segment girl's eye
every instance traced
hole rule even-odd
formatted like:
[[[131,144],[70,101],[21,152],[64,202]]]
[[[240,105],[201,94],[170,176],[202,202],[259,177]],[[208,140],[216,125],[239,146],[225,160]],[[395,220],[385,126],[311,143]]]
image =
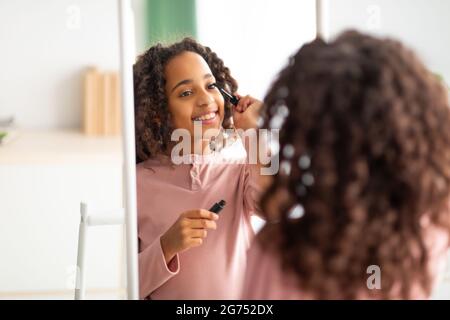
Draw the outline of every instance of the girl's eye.
[[[182,97],[186,97],[192,94],[192,91],[188,90],[182,92],[181,93],[179,96]]]
[[[216,87],[216,83],[213,83],[208,85],[208,89],[215,89]]]

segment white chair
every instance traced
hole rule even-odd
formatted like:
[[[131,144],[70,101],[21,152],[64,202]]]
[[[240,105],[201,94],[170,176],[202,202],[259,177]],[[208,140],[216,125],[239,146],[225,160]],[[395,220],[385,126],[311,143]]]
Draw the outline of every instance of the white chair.
[[[89,209],[86,203],[80,202],[80,213],[81,217],[79,227],[79,233],[77,255],[76,283],[75,290],[75,300],[83,300],[85,296],[85,274],[86,270],[85,265],[85,257],[88,234],[89,227],[95,226],[118,225],[125,224],[124,208],[108,211],[93,211]]]

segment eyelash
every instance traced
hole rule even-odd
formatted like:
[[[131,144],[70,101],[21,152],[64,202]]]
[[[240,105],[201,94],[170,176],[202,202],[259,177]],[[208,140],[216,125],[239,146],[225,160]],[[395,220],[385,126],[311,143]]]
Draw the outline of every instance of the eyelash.
[[[186,93],[190,93],[193,91],[191,90],[187,90],[180,93],[182,94],[178,95],[182,98],[190,96],[190,94],[184,94]],[[216,85],[216,83],[210,83],[212,84],[208,84],[207,87],[208,89],[212,90],[217,88]]]

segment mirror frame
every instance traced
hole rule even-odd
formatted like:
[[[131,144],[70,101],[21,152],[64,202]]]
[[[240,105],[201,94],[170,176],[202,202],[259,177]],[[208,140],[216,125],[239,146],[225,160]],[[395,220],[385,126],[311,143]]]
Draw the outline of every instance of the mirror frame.
[[[122,119],[122,140],[124,157],[123,178],[123,197],[125,213],[126,240],[127,299],[134,300],[139,299],[138,266],[137,219],[136,167],[135,154],[135,134],[134,111],[133,70],[136,49],[134,31],[134,17],[130,0],[118,0],[119,32],[120,68]],[[316,0],[316,36],[321,37],[326,41],[328,29],[326,23],[327,19],[326,0]]]

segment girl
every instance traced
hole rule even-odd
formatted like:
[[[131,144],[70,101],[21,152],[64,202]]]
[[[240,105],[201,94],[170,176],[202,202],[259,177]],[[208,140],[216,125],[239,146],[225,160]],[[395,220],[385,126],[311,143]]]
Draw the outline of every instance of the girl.
[[[284,173],[277,174],[261,200],[261,209],[270,221],[258,235],[249,252],[247,273],[243,299],[308,299],[429,298],[438,273],[442,271],[449,243],[450,229],[449,201],[450,187],[450,113],[446,92],[439,82],[409,50],[394,40],[381,40],[354,32],[347,32],[328,44],[318,40],[304,46],[292,57],[289,65],[282,71],[265,98],[267,117],[273,119],[281,106],[288,107],[289,114],[280,131],[280,160]]]
[[[217,86],[236,92],[237,84],[219,57],[207,47],[203,47],[192,39],[186,39],[167,47],[156,45],[140,56],[134,67],[136,131],[137,181],[140,297],[154,299],[237,299],[241,290],[246,261],[246,252],[253,235],[249,216],[256,210],[255,201],[257,194],[257,167],[253,165],[220,163],[221,153],[211,151],[207,139],[195,137],[195,124],[201,125],[202,134],[208,129],[219,129],[233,117],[235,127],[245,130],[256,126],[256,116],[262,104],[249,96],[241,97],[233,115],[229,112],[230,106],[223,98]],[[170,156],[174,145],[170,137],[174,130],[189,132],[193,148],[181,155],[184,163],[174,164]],[[212,205],[221,200],[226,200],[226,205],[219,215],[207,211]]]

